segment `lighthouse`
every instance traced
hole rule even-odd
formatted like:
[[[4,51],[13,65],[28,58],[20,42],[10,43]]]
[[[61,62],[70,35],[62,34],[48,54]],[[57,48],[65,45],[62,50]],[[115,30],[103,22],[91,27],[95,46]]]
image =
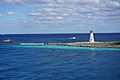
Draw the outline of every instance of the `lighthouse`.
[[[89,43],[90,42],[94,42],[94,36],[93,31],[90,31]]]

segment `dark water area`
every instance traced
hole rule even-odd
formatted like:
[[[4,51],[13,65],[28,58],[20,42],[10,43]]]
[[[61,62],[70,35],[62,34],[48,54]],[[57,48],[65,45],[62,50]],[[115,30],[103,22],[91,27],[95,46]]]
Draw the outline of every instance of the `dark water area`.
[[[120,80],[120,50],[105,50],[87,49],[83,49],[77,50],[72,49],[46,48],[24,47],[18,47],[6,46],[0,45],[0,80]],[[2,40],[9,38],[14,40],[19,43],[24,42],[69,42],[84,41],[88,41],[89,34],[42,34],[38,35],[0,35],[0,40],[2,44]],[[120,34],[116,34],[118,33],[114,34],[95,34],[95,40],[98,41],[120,41]],[[72,39],[73,36],[77,37],[75,38],[77,39]]]
[[[20,42],[42,42],[46,43],[53,42],[85,42],[89,41],[89,34],[85,33],[83,34],[21,34],[17,35],[19,34],[4,35],[0,35],[0,40],[9,39],[7,38],[12,39],[15,41],[19,43]],[[96,33],[94,34],[95,38],[95,41],[100,41],[98,42],[102,41],[106,41],[104,42],[108,41],[106,42],[113,41],[120,41],[120,33]],[[76,39],[73,39],[73,37],[76,37]]]

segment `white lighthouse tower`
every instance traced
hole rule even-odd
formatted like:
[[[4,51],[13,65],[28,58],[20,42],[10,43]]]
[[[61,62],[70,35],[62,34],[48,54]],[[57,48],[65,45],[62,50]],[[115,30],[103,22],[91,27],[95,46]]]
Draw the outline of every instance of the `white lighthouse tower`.
[[[89,43],[90,42],[94,42],[94,38],[93,31],[90,31]]]

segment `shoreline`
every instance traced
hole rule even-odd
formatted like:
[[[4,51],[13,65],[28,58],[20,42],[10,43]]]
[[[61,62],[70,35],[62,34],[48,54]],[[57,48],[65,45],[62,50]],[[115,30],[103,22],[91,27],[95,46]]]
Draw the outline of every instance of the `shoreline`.
[[[28,46],[48,46],[46,45],[51,46],[62,46],[75,47],[81,47],[94,48],[120,48],[120,42],[69,42],[67,43],[4,43],[1,45],[7,45],[5,46],[10,45],[15,45]]]
[[[80,47],[84,47],[97,48],[120,48],[120,42],[92,42],[94,43],[88,42],[72,42],[70,43],[48,43],[48,45],[62,46],[67,46]]]

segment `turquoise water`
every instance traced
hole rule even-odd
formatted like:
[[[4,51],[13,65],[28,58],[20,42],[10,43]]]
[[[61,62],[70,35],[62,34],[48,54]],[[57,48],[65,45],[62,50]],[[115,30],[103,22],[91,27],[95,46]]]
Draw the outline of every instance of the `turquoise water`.
[[[48,45],[42,46],[29,46],[31,45],[27,46],[23,46],[19,45],[20,46],[10,46],[12,47],[16,47],[20,48],[18,47],[27,48],[43,48],[56,49],[66,49],[70,50],[68,49],[73,50],[95,50],[108,51],[120,51],[120,48],[93,48],[83,47],[79,47],[65,46],[52,46]]]

